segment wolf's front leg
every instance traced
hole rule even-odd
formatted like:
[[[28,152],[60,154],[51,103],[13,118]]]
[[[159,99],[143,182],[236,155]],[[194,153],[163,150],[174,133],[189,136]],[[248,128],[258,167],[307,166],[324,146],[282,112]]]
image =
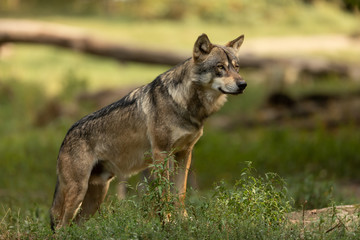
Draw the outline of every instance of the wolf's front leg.
[[[175,174],[176,172],[175,179],[175,186],[179,196],[179,204],[183,209],[183,215],[187,217],[187,214],[185,208],[185,200],[187,183],[188,173],[191,163],[192,148],[188,149],[177,153],[176,154],[175,158],[177,162],[176,163]]]

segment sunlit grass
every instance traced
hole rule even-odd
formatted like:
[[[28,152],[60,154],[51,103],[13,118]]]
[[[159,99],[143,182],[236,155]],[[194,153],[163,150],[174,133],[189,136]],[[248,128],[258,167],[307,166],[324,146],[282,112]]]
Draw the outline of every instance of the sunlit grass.
[[[122,63],[104,58],[85,55],[51,47],[21,45],[11,46],[11,56],[5,59],[0,61],[0,78],[5,79],[17,79],[24,82],[39,84],[45,88],[47,93],[54,94],[59,92],[65,79],[71,77],[87,81],[90,89],[88,90],[94,90],[130,85],[137,86],[151,81],[158,75],[167,69],[167,67],[161,66],[154,66],[142,64]]]

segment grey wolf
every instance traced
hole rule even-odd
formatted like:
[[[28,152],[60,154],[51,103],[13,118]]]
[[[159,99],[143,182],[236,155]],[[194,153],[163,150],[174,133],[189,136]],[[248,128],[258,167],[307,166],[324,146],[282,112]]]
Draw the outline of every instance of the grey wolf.
[[[243,35],[223,46],[212,44],[206,34],[202,34],[196,41],[193,48],[193,56],[175,67],[160,75],[152,82],[134,90],[121,99],[98,111],[86,116],[74,124],[68,131],[61,145],[57,162],[57,182],[50,214],[52,228],[57,229],[67,225],[73,221],[79,223],[93,215],[98,209],[105,197],[111,180],[116,176],[123,178],[136,173],[144,169],[154,161],[163,161],[167,152],[173,152],[178,170],[174,180],[175,187],[179,196],[180,205],[184,203],[188,171],[190,166],[192,150],[195,144],[202,135],[204,122],[208,117],[220,109],[225,102],[228,94],[242,94],[247,85],[239,73],[239,49],[244,39]]]

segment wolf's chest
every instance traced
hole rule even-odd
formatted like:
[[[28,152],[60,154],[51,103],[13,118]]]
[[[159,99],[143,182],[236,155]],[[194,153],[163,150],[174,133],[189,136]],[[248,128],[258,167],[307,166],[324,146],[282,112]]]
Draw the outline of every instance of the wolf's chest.
[[[189,147],[194,145],[202,135],[203,131],[201,127],[201,129],[193,130],[194,131],[189,130],[185,130],[182,128],[176,128],[171,131],[172,140],[172,148],[176,150],[181,150],[189,148]]]

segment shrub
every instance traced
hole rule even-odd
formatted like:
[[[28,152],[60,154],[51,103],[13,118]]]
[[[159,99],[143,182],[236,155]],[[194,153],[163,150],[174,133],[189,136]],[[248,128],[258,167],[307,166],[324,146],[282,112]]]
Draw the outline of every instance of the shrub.
[[[140,207],[145,217],[150,217],[157,216],[162,224],[168,221],[171,222],[178,211],[177,210],[178,205],[177,203],[179,200],[177,194],[171,191],[171,189],[174,189],[174,183],[169,179],[173,179],[173,177],[175,170],[169,166],[176,164],[175,163],[174,155],[170,152],[168,153],[166,158],[162,162],[158,161],[154,161],[154,163],[148,166],[152,169],[151,172],[151,181],[145,178],[143,183],[139,184],[142,187],[141,196],[142,194]]]
[[[291,210],[291,200],[288,199],[287,189],[283,180],[276,173],[269,173],[265,174],[265,177],[254,177],[253,174],[254,170],[249,162],[248,165],[243,171],[239,180],[235,184],[233,188],[229,188],[222,182],[216,186],[211,208],[209,210],[210,218],[217,219],[221,219],[225,223],[237,223],[240,221],[246,221],[254,223],[261,222],[267,225],[275,225],[281,223],[286,219],[285,214]]]

